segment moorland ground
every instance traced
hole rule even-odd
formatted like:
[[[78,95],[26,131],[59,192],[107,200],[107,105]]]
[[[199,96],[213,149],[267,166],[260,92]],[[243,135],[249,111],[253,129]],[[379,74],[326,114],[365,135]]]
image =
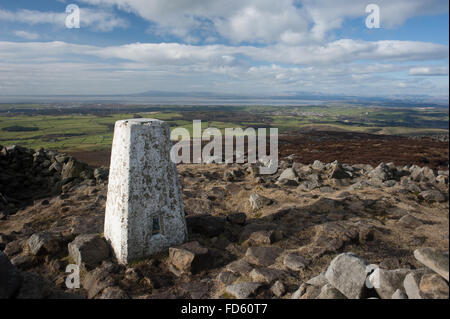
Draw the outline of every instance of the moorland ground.
[[[18,144],[30,148],[56,149],[69,152],[92,151],[108,151],[111,146],[115,121],[126,118],[149,117],[167,121],[172,128],[183,127],[192,132],[192,120],[202,120],[202,128],[215,127],[222,130],[228,127],[254,128],[269,127],[276,127],[282,135],[297,131],[308,131],[312,130],[329,131],[341,131],[387,135],[405,135],[447,133],[449,126],[449,115],[448,108],[431,107],[415,108],[400,108],[353,106],[346,105],[340,106],[213,106],[135,106],[87,104],[74,107],[55,105],[0,104],[0,145]]]

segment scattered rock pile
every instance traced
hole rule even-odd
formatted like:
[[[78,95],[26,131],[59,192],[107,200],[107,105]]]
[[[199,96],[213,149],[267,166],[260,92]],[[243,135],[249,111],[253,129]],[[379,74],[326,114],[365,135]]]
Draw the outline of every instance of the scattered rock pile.
[[[355,298],[448,298],[448,255],[441,253],[448,250],[448,170],[439,171],[417,166],[397,166],[392,163],[382,163],[375,167],[363,164],[352,165],[336,162],[305,165],[295,162],[293,157],[281,159],[278,172],[272,175],[260,175],[258,166],[269,164],[232,164],[178,165],[178,171],[183,193],[189,237],[187,243],[126,266],[118,265],[102,235],[103,230],[108,170],[90,168],[72,158],[50,151],[31,152],[17,147],[0,149],[0,178],[13,180],[17,174],[19,181],[45,179],[48,184],[17,185],[11,188],[1,183],[0,211],[4,216],[0,223],[0,274],[0,296],[16,298],[54,298],[63,293],[89,298],[252,298],[336,299]],[[70,263],[81,267],[80,289],[67,289],[65,282],[67,277],[66,268]],[[15,214],[10,213],[11,198],[23,200],[23,205],[14,206]],[[46,195],[31,205],[27,204],[27,196],[32,199]],[[49,288],[39,290],[36,285],[46,281]],[[426,247],[439,247],[439,251]],[[28,164],[18,164],[21,159]]]
[[[416,250],[414,254],[419,262],[428,267],[417,269],[396,269],[392,270],[384,269],[377,265],[369,264],[352,253],[344,253],[339,255],[332,260],[326,271],[304,283],[292,295],[291,299],[358,299],[365,298],[396,299],[449,299],[448,275],[449,265],[449,256],[432,248],[422,248]]]
[[[0,145],[0,210],[4,215],[13,214],[19,209],[29,205],[33,205],[35,200],[47,197],[58,195],[82,180],[90,179],[105,180],[105,170],[97,169],[95,173],[92,168],[85,164],[78,161],[72,157],[50,150],[40,149],[36,151],[18,146],[14,146],[4,147]]]

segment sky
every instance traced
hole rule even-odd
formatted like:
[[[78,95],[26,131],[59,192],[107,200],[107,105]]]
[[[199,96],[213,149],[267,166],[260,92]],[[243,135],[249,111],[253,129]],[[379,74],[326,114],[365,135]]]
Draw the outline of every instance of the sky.
[[[324,94],[381,97],[425,95],[448,100],[449,82],[449,0],[168,0],[0,0],[0,95],[73,95],[130,94],[149,91],[190,92],[210,92],[224,94],[257,95],[287,95],[302,92]],[[66,7],[73,4],[80,8],[80,28],[68,28]],[[365,21],[372,12],[365,12],[368,4],[374,4],[379,8],[380,28],[368,28]]]

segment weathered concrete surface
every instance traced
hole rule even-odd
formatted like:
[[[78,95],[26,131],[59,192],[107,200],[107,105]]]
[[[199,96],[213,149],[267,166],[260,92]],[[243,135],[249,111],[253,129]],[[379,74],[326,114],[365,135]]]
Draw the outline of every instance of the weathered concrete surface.
[[[110,242],[116,257],[120,263],[124,264],[156,253],[167,247],[183,243],[187,238],[187,231],[183,204],[178,179],[176,166],[170,159],[171,144],[169,127],[167,123],[153,119],[130,119],[116,122],[112,149],[104,232],[106,239]],[[160,226],[160,233],[155,232],[153,226],[154,220],[159,220]]]

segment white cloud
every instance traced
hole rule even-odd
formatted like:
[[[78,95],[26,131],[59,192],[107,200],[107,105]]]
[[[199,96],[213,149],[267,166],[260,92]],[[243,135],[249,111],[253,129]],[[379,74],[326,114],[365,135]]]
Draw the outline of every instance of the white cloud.
[[[17,11],[11,11],[0,9],[0,21],[24,23],[29,25],[46,24],[51,24],[61,28],[65,28],[65,22],[67,15],[65,12],[46,12],[34,10],[21,9]],[[128,22],[123,19],[116,16],[112,12],[96,9],[84,8],[80,8],[80,13],[81,27],[87,27],[97,31],[110,31],[117,28],[125,28],[128,26]]]
[[[40,38],[40,36],[39,34],[26,31],[20,30],[16,30],[18,31],[14,31],[14,34],[19,37],[22,38],[29,40],[36,40]]]
[[[212,45],[200,46],[171,43],[136,43],[127,45],[104,47],[72,44],[63,42],[0,42],[0,94],[77,94],[104,94],[133,93],[150,89],[180,91],[196,90],[235,93],[277,93],[289,91],[319,91],[324,93],[367,94],[376,95],[401,92],[445,95],[448,90],[448,76],[434,79],[423,77],[406,77],[410,69],[419,68],[416,61],[440,59],[433,68],[448,67],[448,47],[418,42],[390,41],[369,42],[346,40],[321,46],[316,44],[297,46],[274,45],[269,47]]]
[[[370,3],[359,0],[234,0],[220,1],[186,0],[177,1],[157,0],[81,0],[81,2],[97,5],[110,5],[135,14],[158,24],[159,31],[173,34],[183,38],[196,38],[195,34],[199,29],[208,30],[213,34],[218,33],[233,42],[268,43],[276,42],[297,43],[305,41],[320,41],[324,40],[328,32],[341,27],[343,22],[347,18],[366,17],[365,6]],[[381,10],[381,26],[391,28],[402,24],[409,18],[421,15],[441,13],[447,13],[450,7],[447,0],[376,0]],[[363,18],[361,24],[362,28],[364,24]]]
[[[410,69],[409,71],[409,75],[420,76],[448,76],[449,74],[449,70],[448,66],[444,67],[415,67]]]

